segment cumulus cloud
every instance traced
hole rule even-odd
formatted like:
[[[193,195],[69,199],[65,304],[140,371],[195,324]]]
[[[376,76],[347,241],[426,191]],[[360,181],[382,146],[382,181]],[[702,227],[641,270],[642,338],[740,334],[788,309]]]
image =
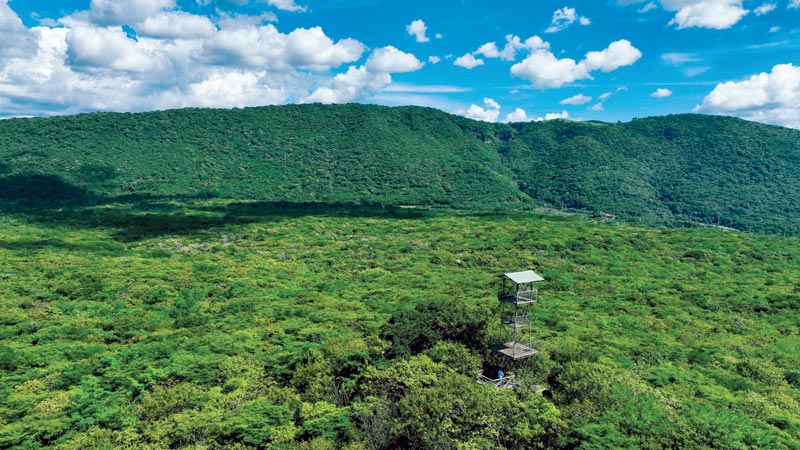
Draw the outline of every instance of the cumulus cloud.
[[[323,31],[321,27],[314,27],[309,29],[299,28],[287,34],[280,33],[273,24],[257,27],[248,26],[223,28],[211,39],[205,42],[198,58],[217,65],[233,65],[241,67],[264,68],[276,70],[287,70],[291,68],[298,68],[316,71],[325,71],[360,59],[365,49],[363,44],[353,39],[343,39],[335,43]]]
[[[68,48],[67,54],[70,65],[79,70],[97,71],[108,70],[122,71],[134,73],[150,73],[159,70],[163,63],[161,56],[155,52],[149,50],[139,43],[129,38],[125,32],[120,28],[77,27],[70,30],[66,37]]]
[[[213,36],[217,31],[215,26],[208,17],[195,15],[179,11],[174,12],[165,12],[145,18],[142,22],[135,27],[138,36],[162,39],[184,39],[205,38]]]
[[[670,21],[670,25],[677,25],[678,29],[697,27],[715,29],[727,29],[740,21],[748,12],[742,5],[742,0],[660,0],[665,10],[676,12],[675,17]]]
[[[563,112],[557,113],[548,113],[543,117],[539,117],[535,119],[533,120],[537,122],[545,121],[561,119],[568,119],[569,117],[569,113],[565,110],[561,111]]]
[[[365,64],[366,69],[374,73],[401,73],[417,71],[425,65],[412,54],[403,52],[392,46],[387,46],[374,50],[367,60]]]
[[[484,107],[473,104],[465,111],[457,111],[456,113],[467,117],[468,118],[488,122],[496,122],[500,114],[500,105],[494,100],[490,98],[483,98]]]
[[[795,9],[800,8],[800,0],[791,0],[791,1],[788,7],[792,9]]]
[[[731,81],[718,84],[693,111],[698,112],[737,116],[745,119],[800,129],[800,68],[790,64],[775,65],[769,73],[765,72],[752,76],[748,79],[741,81]]]
[[[312,94],[300,100],[305,103],[311,103],[315,102],[328,104],[335,103],[342,103],[351,102],[358,99],[375,94],[387,87],[392,82],[391,77],[388,73],[375,73],[371,72],[364,66],[359,67],[351,66],[346,73],[337,75],[334,79],[332,86],[328,87],[319,87]]]
[[[485,61],[481,59],[477,58],[470,53],[464,55],[455,59],[454,65],[468,69],[472,69],[478,66],[484,65]]]
[[[657,90],[650,94],[651,97],[656,98],[665,98],[670,96],[674,93],[669,89],[665,88],[658,88]]]
[[[561,100],[558,104],[565,105],[582,105],[587,103],[592,100],[592,96],[587,96],[583,94],[577,94],[577,95]]]
[[[562,30],[568,27],[577,21],[579,23],[584,26],[591,24],[591,20],[583,16],[579,16],[576,12],[575,8],[567,7],[563,7],[563,8],[556,10],[553,14],[550,26],[544,31],[547,33],[554,33]]]
[[[473,53],[477,55],[482,55],[488,58],[497,58],[501,57],[501,52],[498,48],[496,42],[489,42],[482,45]]]
[[[175,0],[92,0],[90,6],[90,12],[89,16],[94,23],[104,25],[120,25],[137,23],[163,10],[175,7]]]
[[[587,53],[584,60],[584,63],[588,71],[599,69],[603,72],[609,72],[618,69],[619,67],[631,65],[641,58],[642,52],[637,49],[627,40],[623,39],[611,43],[608,48],[601,51],[595,51]]]
[[[7,57],[24,56],[36,51],[37,46],[35,42],[36,38],[35,33],[25,27],[23,23],[16,13],[9,7],[5,0],[0,0],[0,57]]]
[[[317,102],[326,104],[350,102],[376,95],[388,87],[392,82],[391,73],[399,73],[417,71],[424,65],[412,54],[403,52],[392,46],[387,46],[373,51],[365,64],[359,67],[351,66],[346,73],[336,75],[330,85],[317,87],[311,94],[302,98],[300,102],[307,103]]]
[[[415,36],[416,42],[420,43],[429,42],[430,40],[427,36],[426,38],[427,27],[424,21],[420,19],[411,22],[411,24],[407,25],[406,28],[408,34]]]
[[[549,46],[540,45],[530,52],[527,58],[511,67],[511,75],[530,81],[536,88],[557,88],[577,80],[592,78],[590,72],[596,70],[609,72],[624,66],[633,65],[641,56],[641,52],[631,45],[629,41],[623,39],[612,43],[605,50],[588,52],[583,60],[578,62],[570,58],[558,59],[552,52],[548,50]]]
[[[218,68],[207,75],[203,80],[189,84],[188,89],[191,94],[192,105],[208,107],[243,107],[257,104],[270,103],[278,103],[284,100],[288,94],[282,88],[270,86],[271,83],[265,83],[266,72],[254,72],[236,69]]]
[[[510,34],[505,36],[506,42],[502,50],[498,47],[496,42],[488,42],[482,45],[475,51],[471,54],[483,56],[487,58],[499,58],[506,61],[514,61],[518,50],[526,49],[531,51],[541,49],[549,49],[549,44],[536,35],[523,42],[518,36]]]
[[[558,59],[554,54],[547,50],[541,49],[533,52],[526,58],[522,61],[512,66],[510,72],[514,76],[530,81],[536,88],[557,88],[580,79],[586,79],[591,77],[585,66],[570,58]]]
[[[391,73],[415,70],[423,64],[411,55],[386,47],[374,51],[369,66],[353,67],[335,77],[331,72],[345,64],[355,62],[362,58],[365,46],[354,39],[333,40],[319,27],[280,32],[274,24],[261,25],[276,18],[272,12],[257,16],[221,14],[212,18],[190,14],[175,6],[174,0],[93,0],[90,9],[59,18],[58,22],[27,28],[5,0],[0,0],[0,116],[67,114],[96,110],[136,111],[193,106],[250,106],[301,101],[348,101],[365,98],[379,92],[391,83]],[[136,30],[133,38],[121,27],[122,22]]]
[[[441,62],[441,58],[439,56],[431,55],[433,56],[429,56],[428,61],[429,62],[432,64],[439,64],[437,63]]]
[[[715,29],[727,29],[739,22],[749,11],[743,7],[743,0],[658,0],[662,7],[666,10],[676,14],[668,24],[675,25],[680,29],[695,27]],[[638,12],[646,12],[656,7],[656,3],[651,1],[644,5]],[[647,0],[617,0],[622,5],[631,5],[645,2]],[[791,0],[795,3],[800,0]]]
[[[513,122],[515,123],[531,121],[529,117],[528,119],[527,113],[521,108],[516,108],[514,111],[506,115],[504,122],[509,123]]]

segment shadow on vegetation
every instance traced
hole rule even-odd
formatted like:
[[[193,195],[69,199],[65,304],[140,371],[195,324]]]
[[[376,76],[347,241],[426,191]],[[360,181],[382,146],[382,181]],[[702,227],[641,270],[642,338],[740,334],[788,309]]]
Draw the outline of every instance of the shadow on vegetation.
[[[35,206],[47,203],[57,202],[64,205],[72,205],[76,203],[84,203],[94,201],[94,196],[87,191],[66,182],[54,175],[31,174],[11,175],[0,180],[0,200],[13,201],[20,205]],[[0,174],[5,169],[0,165]]]
[[[112,235],[118,242],[130,242],[166,235],[190,235],[231,225],[277,221],[310,215],[334,217],[365,217],[411,219],[422,219],[441,214],[440,210],[430,208],[401,207],[376,204],[272,202],[260,201],[241,201],[233,202],[199,196],[169,197],[130,196],[110,197],[99,196],[52,175],[28,174],[0,178],[0,213],[18,216],[30,222],[49,225],[113,230]],[[52,239],[8,244],[18,249],[21,244],[36,248],[68,245]],[[102,177],[103,172],[95,174]]]

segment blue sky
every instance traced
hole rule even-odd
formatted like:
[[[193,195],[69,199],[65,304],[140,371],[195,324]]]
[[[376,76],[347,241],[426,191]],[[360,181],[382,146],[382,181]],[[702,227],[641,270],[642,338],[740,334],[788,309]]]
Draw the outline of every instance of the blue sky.
[[[519,0],[76,0],[0,0],[0,117],[59,115],[93,111],[139,111],[185,107],[236,107],[305,102],[348,102],[432,106],[448,112],[488,121],[529,121],[564,117],[576,120],[626,121],[636,117],[691,112],[731,115],[800,129],[800,0],[583,0],[579,1]]]

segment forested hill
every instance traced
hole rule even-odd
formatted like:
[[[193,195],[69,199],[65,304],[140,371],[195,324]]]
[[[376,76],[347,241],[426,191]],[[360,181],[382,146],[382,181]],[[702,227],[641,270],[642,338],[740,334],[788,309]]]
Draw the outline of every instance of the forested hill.
[[[365,105],[289,105],[231,110],[190,109],[134,114],[100,113],[66,117],[6,120],[0,123],[0,201],[24,204],[107,201],[131,196],[192,198],[213,196],[281,202],[408,204],[439,205],[470,209],[523,208],[545,205],[611,214],[624,220],[648,224],[705,223],[767,233],[800,235],[800,132],[731,118],[685,115],[641,119],[619,124],[557,121],[503,125],[478,122],[426,108],[410,107],[393,108]]]

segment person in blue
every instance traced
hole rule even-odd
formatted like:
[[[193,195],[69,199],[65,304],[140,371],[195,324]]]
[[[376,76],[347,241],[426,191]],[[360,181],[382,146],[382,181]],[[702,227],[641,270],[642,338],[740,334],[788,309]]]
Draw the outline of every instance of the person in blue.
[[[502,379],[504,377],[504,373],[502,369],[499,369],[497,374],[498,378],[498,379]]]

